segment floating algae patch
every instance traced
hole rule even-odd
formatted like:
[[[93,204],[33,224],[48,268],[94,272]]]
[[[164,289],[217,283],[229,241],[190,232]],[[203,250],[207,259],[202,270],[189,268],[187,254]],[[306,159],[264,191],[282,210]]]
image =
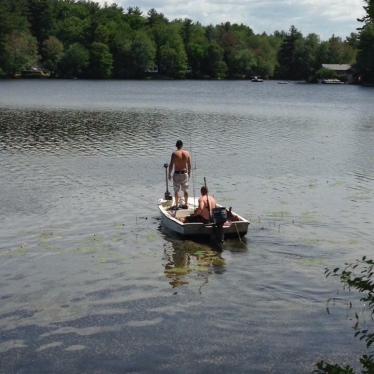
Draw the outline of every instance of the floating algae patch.
[[[56,235],[51,231],[44,231],[46,232],[42,232],[39,236],[39,245],[43,248],[48,250],[55,251],[59,249],[51,244],[51,242],[63,239],[64,238],[60,235]]]
[[[122,264],[122,265],[126,263],[126,259],[124,256],[116,255],[112,255],[109,257],[100,257],[99,259],[99,263],[102,264],[108,264],[112,263],[117,264],[117,265]]]
[[[41,247],[45,250],[49,252],[53,252],[56,253],[60,251],[60,248],[53,246],[49,244],[40,244]]]
[[[114,234],[111,240],[113,241],[111,242],[115,242],[117,243],[123,241],[124,239],[127,235],[126,231],[124,230],[125,228],[125,224],[117,224],[114,226],[117,231],[115,235]]]
[[[73,248],[72,252],[82,254],[92,254],[97,253],[97,248],[93,247],[78,247],[74,249]]]
[[[150,233],[152,234],[148,234],[146,237],[146,240],[149,242],[155,242],[158,238],[158,236],[154,233]]]
[[[340,187],[345,185],[345,182],[343,181],[337,181],[334,183],[330,184],[330,187]]]
[[[359,243],[360,242],[356,239],[352,239],[348,240],[347,244],[351,246],[357,246]]]
[[[101,236],[96,234],[93,234],[89,236],[85,241],[90,242],[98,243],[102,243],[104,240],[105,239]]]
[[[308,188],[311,189],[316,189],[316,187],[317,187],[315,183],[309,183]]]
[[[116,265],[124,264],[129,261],[129,257],[126,256],[121,252],[120,247],[114,245],[116,244],[103,243],[96,246],[89,247],[85,248],[90,251],[89,252],[96,260],[98,265],[101,265],[113,263],[118,264]]]
[[[273,211],[275,212],[270,212],[266,215],[270,218],[276,218],[276,219],[288,217],[290,216],[290,212],[286,211]]]
[[[311,247],[322,247],[326,249],[330,248],[328,247],[335,248],[338,246],[343,248],[345,246],[346,242],[344,240],[324,239],[326,238],[320,239],[313,237],[309,237],[311,238],[301,238],[301,241],[303,245]]]
[[[316,216],[316,214],[315,212],[305,211],[306,212],[302,212],[299,218],[300,222],[303,223],[308,224],[317,223],[319,222]]]
[[[301,259],[300,262],[302,265],[310,267],[314,267],[316,266],[320,267],[324,265],[325,263],[326,262],[322,259],[316,258],[310,258],[308,259]]]
[[[112,240],[113,243],[118,243],[122,242],[125,238],[126,237],[122,234],[117,235],[113,236],[111,240]]]
[[[40,241],[39,246],[42,249],[46,251],[53,252],[59,252],[60,250],[60,248],[54,245],[53,245],[48,241]]]
[[[108,245],[104,243],[104,239],[100,236],[94,234],[83,240],[82,245],[79,246],[73,249],[72,250],[73,253],[84,254],[93,254],[104,251],[108,251],[109,250],[109,246]]]
[[[303,238],[302,240],[302,244],[306,246],[318,246],[323,242],[324,242],[323,240],[315,238]]]
[[[25,256],[28,252],[27,248],[26,246],[22,244],[14,249],[11,249],[3,251],[0,252],[0,256],[10,257],[14,257]]]
[[[54,238],[54,236],[53,232],[42,232],[40,235],[40,241],[48,241]]]

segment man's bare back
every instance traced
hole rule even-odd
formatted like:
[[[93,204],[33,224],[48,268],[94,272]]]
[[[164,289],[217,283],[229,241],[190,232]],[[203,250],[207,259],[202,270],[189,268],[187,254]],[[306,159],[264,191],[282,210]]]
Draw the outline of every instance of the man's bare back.
[[[174,170],[177,171],[187,171],[189,175],[190,173],[191,166],[190,158],[191,160],[190,154],[188,151],[181,149],[182,150],[177,150],[173,152],[172,157],[172,161],[174,166]]]

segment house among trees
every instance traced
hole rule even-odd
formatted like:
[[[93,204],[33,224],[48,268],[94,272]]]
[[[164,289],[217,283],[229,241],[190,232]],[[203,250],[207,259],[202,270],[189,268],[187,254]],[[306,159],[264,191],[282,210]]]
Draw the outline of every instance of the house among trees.
[[[336,77],[337,78],[344,82],[351,83],[355,82],[354,81],[354,73],[352,67],[352,65],[348,64],[322,64],[322,68],[330,71],[333,72]]]
[[[25,78],[49,78],[50,76],[50,72],[45,69],[43,69],[39,67],[31,67],[30,69],[26,70],[22,70],[20,77]]]

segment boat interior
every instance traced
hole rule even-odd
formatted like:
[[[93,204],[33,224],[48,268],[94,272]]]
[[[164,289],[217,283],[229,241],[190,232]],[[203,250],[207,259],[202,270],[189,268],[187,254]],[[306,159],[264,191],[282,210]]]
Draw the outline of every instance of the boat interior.
[[[194,213],[194,209],[192,205],[191,207],[189,204],[188,209],[184,209],[178,208],[177,210],[170,207],[166,209],[167,211],[170,215],[171,216],[183,222],[186,217],[189,216]]]
[[[174,218],[178,219],[179,221],[184,222],[186,218],[187,217],[194,213],[195,210],[197,206],[196,204],[191,204],[189,200],[188,209],[183,209],[180,205],[177,210],[173,205],[166,207],[165,207],[168,214]],[[234,212],[228,211],[227,223],[228,222],[235,222],[242,221],[241,217],[237,216]],[[217,203],[217,207],[220,206]]]

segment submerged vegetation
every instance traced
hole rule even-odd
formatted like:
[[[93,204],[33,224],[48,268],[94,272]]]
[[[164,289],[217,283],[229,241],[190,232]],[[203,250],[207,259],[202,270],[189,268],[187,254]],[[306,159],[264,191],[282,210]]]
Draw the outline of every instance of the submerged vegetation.
[[[206,284],[208,280],[208,276],[211,272],[220,273],[225,272],[225,261],[218,252],[214,251],[211,247],[205,244],[190,241],[173,241],[171,246],[165,246],[165,265],[165,276],[169,279],[169,283],[173,288],[177,288],[187,284],[194,278],[199,280],[201,284],[199,289]]]
[[[358,292],[360,297],[360,302],[364,305],[360,310],[366,311],[359,315],[356,311],[355,316],[355,323],[353,327],[355,331],[355,336],[366,343],[367,352],[360,357],[360,361],[362,368],[361,373],[366,374],[374,373],[374,332],[373,328],[374,306],[374,260],[364,257],[352,263],[347,263],[343,269],[337,268],[332,270],[326,269],[325,273],[327,278],[328,276],[338,277],[344,288],[350,291]],[[333,364],[322,361],[317,364],[316,373],[321,374],[325,373],[332,374],[354,374],[355,372],[353,368],[349,366],[341,366],[338,364]],[[368,319],[362,318],[365,312],[368,314]]]
[[[0,76],[13,77],[33,68],[36,73],[48,71],[48,76],[66,78],[139,78],[154,77],[224,79],[246,78],[255,75],[271,78],[314,80],[322,64],[355,64],[357,55],[357,67],[364,80],[374,81],[374,51],[373,0],[367,0],[367,16],[361,21],[365,24],[359,34],[353,33],[344,40],[333,35],[328,41],[321,41],[317,34],[302,35],[293,25],[288,32],[276,31],[272,34],[255,34],[249,26],[228,23],[204,26],[189,19],[170,20],[153,8],[145,15],[138,7],[130,7],[126,11],[116,4],[100,6],[96,2],[65,0],[0,0]]]

